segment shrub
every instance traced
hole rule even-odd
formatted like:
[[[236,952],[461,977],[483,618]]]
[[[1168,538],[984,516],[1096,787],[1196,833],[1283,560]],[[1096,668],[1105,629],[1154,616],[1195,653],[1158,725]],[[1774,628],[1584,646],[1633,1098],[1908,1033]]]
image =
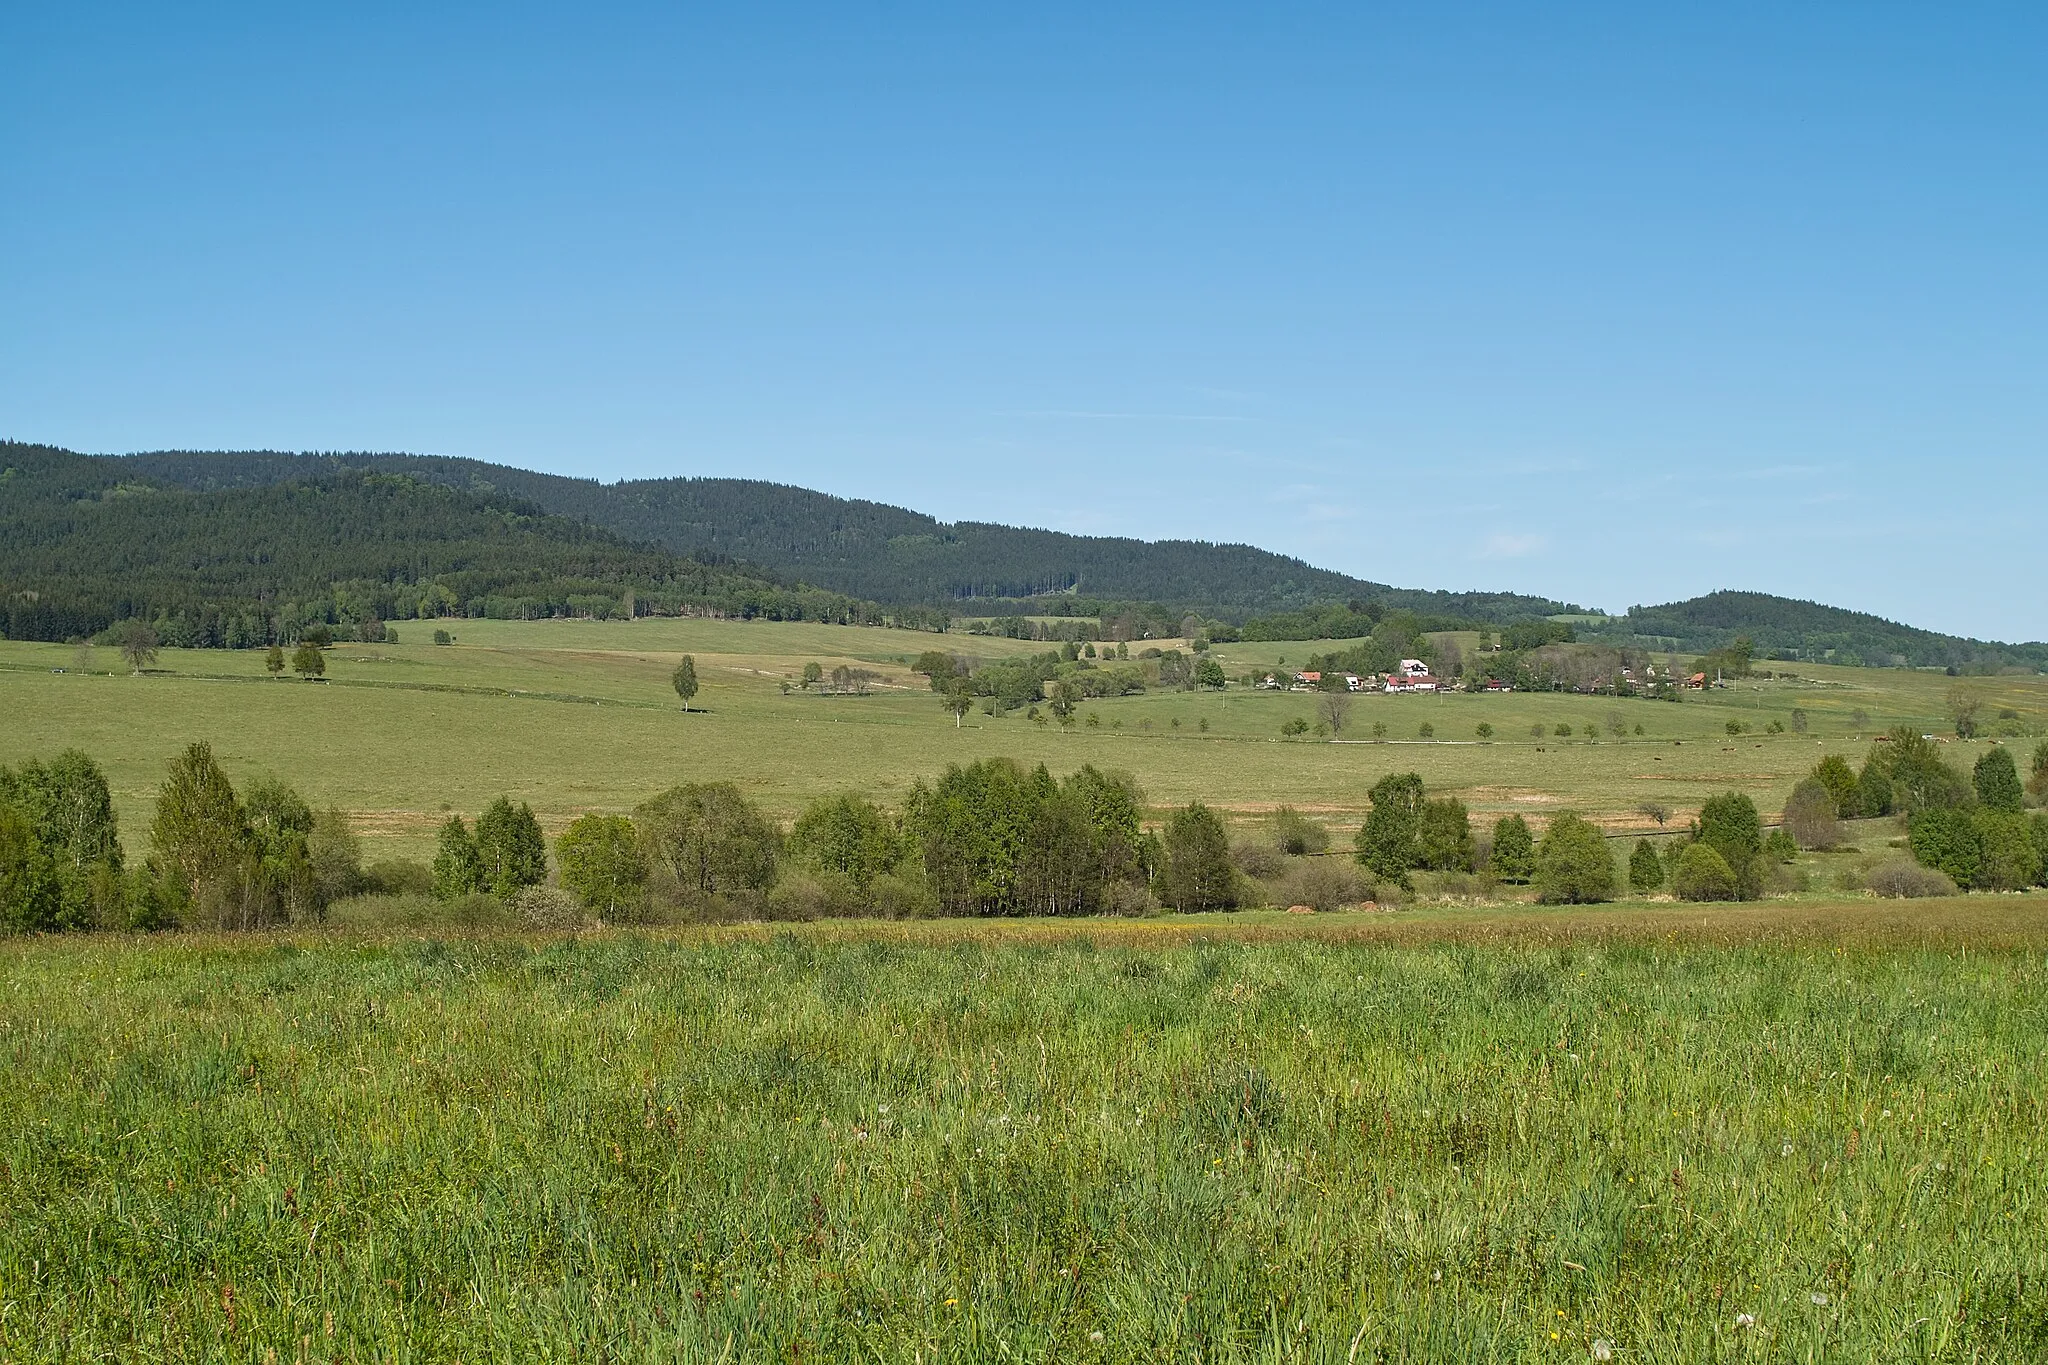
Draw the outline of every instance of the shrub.
[[[1715,848],[1703,842],[1696,842],[1687,846],[1679,855],[1674,870],[1674,889],[1681,899],[1689,901],[1730,901],[1738,899],[1739,889],[1736,875],[1727,862]]]
[[[2024,815],[2016,811],[1980,808],[1970,812],[1981,853],[1980,871],[1975,884],[1977,888],[1991,890],[2018,890],[2033,884],[2042,874],[2042,860],[2034,842],[2032,826]]]
[[[1863,814],[1863,802],[1856,773],[1845,758],[1838,754],[1830,754],[1821,760],[1811,774],[1811,779],[1819,784],[1831,799],[1835,814],[1842,819],[1854,818]]]
[[[1891,859],[1873,868],[1862,878],[1868,890],[1881,897],[1894,898],[1912,898],[1947,896],[1958,894],[1956,884],[1944,874],[1906,859]]]
[[[2024,808],[2024,792],[2012,754],[2005,747],[1996,745],[1979,758],[1973,769],[1973,787],[1978,800],[1986,809],[2016,813]]]
[[[1713,848],[1735,876],[1739,899],[1752,899],[1761,893],[1764,869],[1761,864],[1763,839],[1761,818],[1752,799],[1742,792],[1726,791],[1710,797],[1703,805],[1698,821],[1698,840]]]
[[[1258,878],[1269,878],[1279,875],[1287,866],[1287,857],[1278,848],[1259,840],[1241,839],[1231,843],[1230,860],[1239,871],[1247,876]]]
[[[1793,863],[1796,859],[1799,851],[1798,844],[1789,833],[1781,828],[1771,831],[1763,841],[1762,854],[1767,861],[1780,865]]]
[[[1629,864],[1629,878],[1631,889],[1640,894],[1647,894],[1661,888],[1664,881],[1664,873],[1662,863],[1653,845],[1646,839],[1638,839],[1632,852]]]
[[[1281,725],[1281,732],[1283,736],[1292,737],[1307,733],[1310,727],[1308,722],[1300,717],[1293,717]]]
[[[1356,871],[1339,858],[1306,859],[1296,866],[1283,884],[1283,897],[1289,905],[1306,904],[1320,911],[1332,911],[1343,905],[1356,903],[1364,898],[1365,890]]]
[[[370,864],[362,870],[360,885],[362,892],[389,895],[432,895],[435,884],[433,870],[425,864],[405,859],[387,859]]]
[[[1303,815],[1291,807],[1284,805],[1274,812],[1271,821],[1275,845],[1282,851],[1291,855],[1303,855],[1323,852],[1329,847],[1329,832],[1322,824]]]
[[[1797,784],[1786,804],[1782,818],[1782,827],[1800,847],[1819,850],[1835,848],[1842,840],[1842,829],[1838,819],[1839,800],[1817,777],[1808,777]]]
[[[1564,813],[1553,818],[1536,850],[1535,877],[1540,899],[1547,904],[1591,903],[1611,899],[1615,884],[1615,868],[1604,837],[1597,827],[1576,814]]]
[[[1983,869],[1983,850],[1977,827],[1969,811],[1957,808],[1938,807],[1923,810],[1913,816],[1910,823],[1909,844],[1913,857],[1920,865],[1940,872],[1958,886],[1966,889],[1976,884]]]
[[[523,928],[538,931],[556,931],[580,928],[584,922],[582,911],[573,897],[560,889],[542,885],[529,885],[516,890],[509,902]]]
[[[1530,880],[1534,871],[1534,839],[1524,818],[1519,813],[1499,817],[1494,826],[1488,866],[1494,876],[1503,882],[1524,883]]]

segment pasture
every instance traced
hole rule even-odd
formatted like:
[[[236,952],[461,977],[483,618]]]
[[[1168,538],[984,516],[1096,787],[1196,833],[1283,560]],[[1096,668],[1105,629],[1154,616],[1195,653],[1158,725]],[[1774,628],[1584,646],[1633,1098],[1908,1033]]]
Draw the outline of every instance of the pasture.
[[[1462,795],[1480,822],[1514,809],[1536,817],[1574,807],[1616,829],[1652,827],[1635,808],[1655,801],[1683,818],[1713,791],[1738,786],[1774,812],[1799,776],[1830,750],[1861,757],[1870,736],[1895,722],[1945,732],[1944,693],[1954,680],[1916,672],[1799,666],[1802,679],[1747,682],[1675,703],[1552,694],[1358,698],[1334,739],[1280,737],[1285,720],[1317,718],[1316,697],[1233,688],[1221,693],[1159,693],[1085,703],[1071,728],[973,712],[958,729],[907,663],[933,646],[993,658],[1035,647],[997,639],[807,624],[645,618],[637,621],[400,622],[400,644],[334,646],[325,683],[267,677],[260,652],[165,651],[154,672],[129,677],[110,651],[0,641],[0,764],[79,746],[108,769],[130,843],[137,846],[168,758],[193,739],[209,740],[232,776],[284,775],[316,803],[350,811],[373,856],[423,856],[446,810],[474,812],[500,792],[531,803],[551,833],[585,810],[623,811],[674,782],[728,778],[784,819],[821,794],[854,789],[888,802],[949,763],[1002,754],[1064,772],[1085,763],[1133,771],[1157,809],[1199,798],[1240,817],[1290,802],[1343,827],[1360,819],[1371,784],[1389,771],[1417,770],[1434,791]],[[866,667],[882,676],[867,697],[784,692],[808,661]],[[2035,729],[2048,717],[2048,682],[2037,678],[1972,679],[1992,708],[2013,708]],[[1215,651],[1232,677],[1345,643],[1222,644]],[[694,654],[704,689],[685,715],[667,677],[684,652]],[[1798,707],[1811,718],[1807,735],[1759,733]],[[453,647],[426,643],[436,624],[457,634]],[[1731,718],[1758,733],[1726,735]],[[1967,763],[1983,742],[1956,746]]]
[[[573,938],[213,937],[1,942],[0,1357],[288,1360],[1467,1361],[2034,1361],[2048,1351],[2048,1215],[2040,1173],[2048,1121],[2048,920],[2041,897],[1930,904],[1232,917],[1202,922],[839,924]]]

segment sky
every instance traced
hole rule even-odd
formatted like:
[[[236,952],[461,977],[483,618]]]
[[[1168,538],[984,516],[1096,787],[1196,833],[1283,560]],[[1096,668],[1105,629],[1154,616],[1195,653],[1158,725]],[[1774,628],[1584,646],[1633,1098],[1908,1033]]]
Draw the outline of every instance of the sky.
[[[459,455],[602,479],[704,474],[772,479],[960,518],[1121,535],[1243,541],[1400,586],[1525,590],[1615,612],[1729,586],[1810,598],[1986,639],[2048,639],[2037,565],[2048,494],[2048,5],[1414,5],[105,5],[0,6],[0,436],[105,453],[167,448],[399,450]]]

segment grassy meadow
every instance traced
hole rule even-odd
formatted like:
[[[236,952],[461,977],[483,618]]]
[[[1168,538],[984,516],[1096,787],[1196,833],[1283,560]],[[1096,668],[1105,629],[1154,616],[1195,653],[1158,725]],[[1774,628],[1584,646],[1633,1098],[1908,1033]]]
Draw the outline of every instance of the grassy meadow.
[[[2048,1049],[2048,903],[2002,897],[1920,904],[1224,918],[1195,922],[840,924],[573,937],[84,938],[0,943],[0,1359],[1166,1361],[2038,1361],[2048,1354]]]
[[[193,739],[209,740],[232,776],[285,775],[316,804],[351,811],[372,856],[424,856],[447,809],[473,813],[500,792],[531,803],[551,832],[586,810],[622,811],[675,782],[728,778],[784,819],[821,794],[856,789],[888,802],[949,763],[1000,754],[1066,771],[1087,762],[1134,772],[1158,808],[1197,798],[1244,817],[1290,802],[1342,826],[1360,819],[1371,784],[1389,771],[1418,770],[1432,789],[1462,795],[1478,818],[1579,808],[1614,828],[1648,828],[1636,806],[1656,801],[1684,817],[1716,789],[1739,786],[1771,812],[1820,756],[1835,749],[1860,757],[1869,736],[1896,722],[1945,731],[1943,695],[1953,679],[1913,672],[1801,666],[1802,680],[1756,680],[1673,703],[1542,694],[1358,698],[1337,741],[1281,738],[1284,721],[1315,718],[1315,696],[1247,691],[1154,694],[1086,703],[1072,729],[973,712],[958,729],[907,663],[924,649],[942,646],[989,659],[1033,647],[996,639],[806,624],[644,618],[638,621],[400,622],[398,645],[333,647],[324,684],[267,677],[260,652],[167,651],[147,676],[121,674],[111,651],[0,641],[0,764],[80,746],[108,769],[130,844],[138,846],[168,758]],[[867,667],[883,675],[869,697],[783,693],[807,661]],[[2048,679],[1974,679],[1994,707],[2013,707],[2036,729],[2048,718]],[[1232,677],[1344,642],[1218,645],[1217,654]],[[667,677],[684,652],[695,655],[703,688],[691,713],[680,711]],[[1797,706],[1812,717],[1810,734],[1727,736],[1730,718],[1761,729]],[[455,646],[427,644],[435,623],[455,631]],[[1569,741],[1548,733],[1560,722],[1575,728]],[[1477,742],[1481,721],[1495,727],[1491,743]],[[1374,723],[1387,725],[1386,743],[1371,743]]]

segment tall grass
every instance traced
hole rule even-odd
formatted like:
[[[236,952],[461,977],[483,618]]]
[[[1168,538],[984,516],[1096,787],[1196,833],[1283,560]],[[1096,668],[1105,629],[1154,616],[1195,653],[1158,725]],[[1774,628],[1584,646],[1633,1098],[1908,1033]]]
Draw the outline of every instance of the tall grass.
[[[0,952],[0,1359],[768,1360],[1574,1360],[1609,1342],[1618,1360],[2040,1360],[2047,1352],[2048,964],[2038,951],[1621,941],[1551,946],[1196,940],[1136,949],[1133,935],[877,937],[835,930],[649,937],[15,943]]]

